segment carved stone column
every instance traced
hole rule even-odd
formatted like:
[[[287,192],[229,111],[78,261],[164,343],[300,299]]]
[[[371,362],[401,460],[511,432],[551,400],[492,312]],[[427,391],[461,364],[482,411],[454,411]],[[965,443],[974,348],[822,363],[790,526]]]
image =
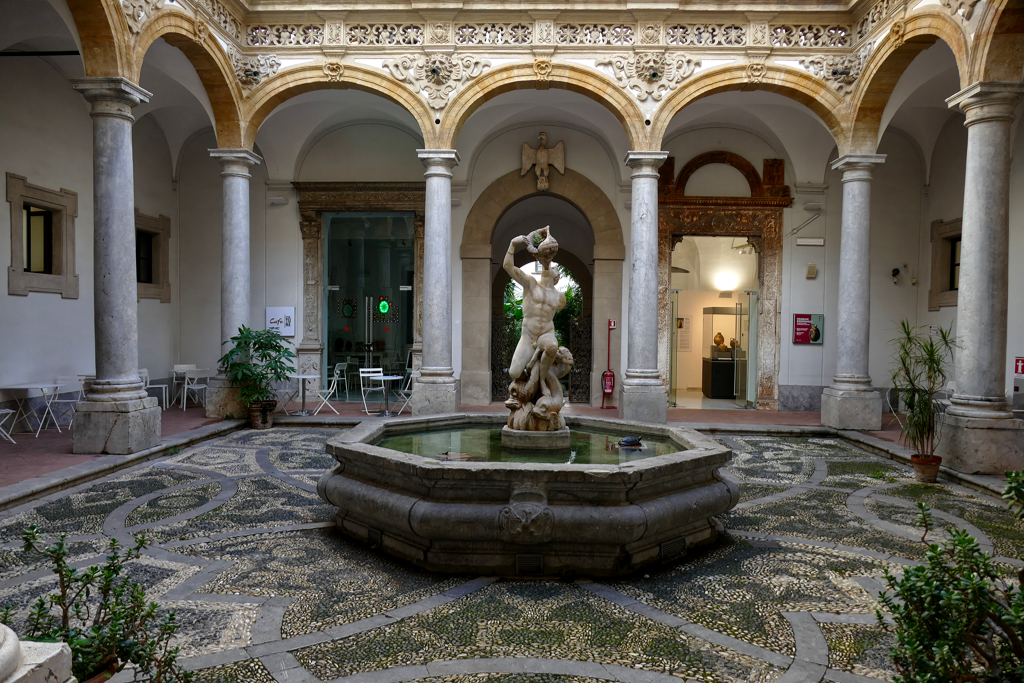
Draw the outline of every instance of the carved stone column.
[[[221,351],[227,352],[229,339],[243,326],[250,326],[250,177],[249,168],[261,162],[260,157],[247,149],[212,149],[209,154],[221,163],[223,181],[222,226],[221,305]],[[239,417],[244,416],[244,410],[238,399],[238,390],[219,372],[217,377],[211,378],[207,392],[206,416],[210,418],[222,418],[228,415]]]
[[[414,217],[414,319],[412,352],[413,356],[413,370],[414,384],[422,366],[423,344],[423,279],[424,257],[424,232],[425,218],[423,213],[417,212]]]
[[[843,190],[837,337],[838,351],[837,371],[831,386],[822,392],[821,421],[823,425],[838,429],[881,430],[883,399],[880,393],[873,390],[869,369],[870,286],[870,193],[873,167],[885,161],[885,155],[869,154],[848,154],[836,160],[831,167],[843,171]]]
[[[323,295],[323,287],[322,218],[319,212],[302,212],[300,219],[300,228],[303,244],[302,276],[303,280],[302,305],[303,324],[302,340],[297,349],[297,366],[298,374],[320,375],[324,346],[322,331],[322,320],[321,307]],[[319,387],[319,380],[307,380],[307,395]]]
[[[419,157],[426,168],[424,239],[423,336],[422,365],[411,402],[414,415],[454,413],[458,406],[458,394],[452,359],[451,248],[451,169],[461,161],[457,150],[418,150]]]
[[[667,152],[629,151],[624,162],[633,169],[632,180],[629,310],[625,332],[628,336],[627,367],[622,384],[622,395],[619,406],[619,417],[628,420],[663,423],[667,421],[667,391],[658,369],[658,198],[659,168],[668,156]]]
[[[957,334],[960,347],[956,356],[956,390],[944,418],[937,450],[946,465],[961,472],[993,474],[1024,468],[1024,420],[1014,419],[1006,398],[1010,160],[1014,111],[1024,91],[1024,83],[983,82],[972,85],[948,100],[951,107],[958,107],[965,113],[968,138],[962,231]]]
[[[149,100],[150,94],[124,78],[77,78],[71,82],[91,105],[94,141],[94,295],[96,379],[91,382],[84,401],[77,404],[73,423],[73,452],[78,453],[130,454],[155,446],[160,436],[161,414],[157,399],[148,397],[138,373],[138,334],[132,131],[132,107]]]

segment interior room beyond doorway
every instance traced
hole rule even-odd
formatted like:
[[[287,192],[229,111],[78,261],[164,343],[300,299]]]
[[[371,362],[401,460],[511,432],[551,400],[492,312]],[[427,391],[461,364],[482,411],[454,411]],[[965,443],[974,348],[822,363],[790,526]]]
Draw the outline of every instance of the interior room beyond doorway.
[[[757,254],[745,238],[687,236],[674,247],[671,257],[670,302],[672,309],[669,397],[670,405],[677,408],[734,409],[753,407],[756,353],[749,353],[756,345]]]

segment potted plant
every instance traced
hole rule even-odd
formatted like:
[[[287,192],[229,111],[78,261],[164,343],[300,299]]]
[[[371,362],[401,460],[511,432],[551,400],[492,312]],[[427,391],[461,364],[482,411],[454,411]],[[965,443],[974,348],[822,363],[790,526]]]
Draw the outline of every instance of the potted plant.
[[[955,344],[948,329],[938,328],[936,335],[931,333],[925,328],[912,326],[905,318],[901,323],[901,334],[893,342],[896,346],[895,358],[896,364],[891,374],[894,389],[903,408],[904,420],[901,424],[900,441],[914,452],[911,458],[918,482],[935,482],[942,459],[934,455],[937,430],[937,414],[942,410],[936,396],[945,387],[947,379],[946,363],[952,356]]]
[[[248,410],[252,429],[270,428],[273,423],[273,414],[277,404],[274,383],[285,381],[289,372],[294,371],[290,359],[296,357],[276,329],[255,330],[243,325],[230,340],[232,347],[219,361],[220,370],[240,389],[239,402]]]
[[[116,539],[110,539],[105,564],[82,569],[72,567],[68,561],[70,552],[63,534],[51,545],[41,544],[37,528],[33,525],[25,529],[22,535],[24,552],[44,557],[57,575],[57,592],[37,598],[31,607],[21,635],[27,640],[68,643],[72,654],[72,673],[82,683],[101,683],[131,664],[136,668],[135,679],[159,683],[191,683],[194,674],[183,669],[178,662],[179,648],[170,645],[178,626],[174,611],[163,612],[156,603],[147,600],[146,588],[126,574],[127,563],[138,558],[149,542],[144,535],[136,536],[134,546],[125,550]],[[14,606],[9,605],[0,612],[0,621],[9,627]]]

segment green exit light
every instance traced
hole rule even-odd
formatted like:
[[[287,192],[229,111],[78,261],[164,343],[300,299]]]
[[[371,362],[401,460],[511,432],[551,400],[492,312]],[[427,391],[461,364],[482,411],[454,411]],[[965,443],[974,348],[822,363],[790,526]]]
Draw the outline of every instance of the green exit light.
[[[380,299],[378,307],[380,314],[387,314],[390,309],[390,303],[385,299]]]

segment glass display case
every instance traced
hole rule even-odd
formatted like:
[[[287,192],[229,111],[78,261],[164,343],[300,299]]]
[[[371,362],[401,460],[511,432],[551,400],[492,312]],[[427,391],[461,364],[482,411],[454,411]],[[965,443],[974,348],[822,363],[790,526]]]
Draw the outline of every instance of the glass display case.
[[[703,312],[703,354],[702,394],[708,398],[736,400],[746,389],[746,358],[747,354],[744,334],[747,328],[748,306],[740,302],[728,307],[704,307]]]

